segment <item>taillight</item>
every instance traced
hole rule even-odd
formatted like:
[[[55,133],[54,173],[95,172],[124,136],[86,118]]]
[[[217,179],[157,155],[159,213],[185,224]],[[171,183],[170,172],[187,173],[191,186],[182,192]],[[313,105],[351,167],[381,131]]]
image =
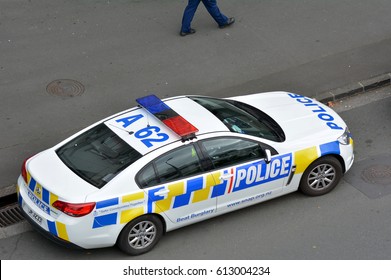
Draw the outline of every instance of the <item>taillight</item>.
[[[70,216],[75,217],[81,217],[86,215],[92,212],[92,211],[95,207],[96,203],[95,202],[83,203],[70,203],[57,200],[52,205],[53,207]]]
[[[23,178],[27,185],[28,181],[27,174],[26,164],[29,158],[28,158],[26,159],[25,159],[22,165],[21,172],[21,174]]]

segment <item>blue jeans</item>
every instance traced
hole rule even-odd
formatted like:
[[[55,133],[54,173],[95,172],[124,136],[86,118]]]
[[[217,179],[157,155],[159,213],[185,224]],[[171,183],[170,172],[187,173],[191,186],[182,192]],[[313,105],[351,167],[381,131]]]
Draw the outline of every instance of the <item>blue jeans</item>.
[[[184,32],[190,32],[191,24],[192,20],[200,2],[202,1],[207,10],[211,16],[212,16],[219,26],[225,25],[227,23],[228,19],[225,15],[221,13],[217,5],[216,0],[189,0],[188,3],[187,7],[185,8],[182,20],[182,26],[181,31]]]

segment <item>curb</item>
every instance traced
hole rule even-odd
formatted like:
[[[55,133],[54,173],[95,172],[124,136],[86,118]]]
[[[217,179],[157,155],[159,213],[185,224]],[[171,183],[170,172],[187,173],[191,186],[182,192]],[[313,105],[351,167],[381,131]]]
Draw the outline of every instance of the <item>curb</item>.
[[[14,183],[13,185],[7,186],[0,189],[0,198],[3,197],[14,194],[15,192],[16,194],[16,186]]]
[[[391,73],[387,73],[380,75],[361,81],[348,85],[318,94],[316,95],[316,99],[321,102],[327,104],[325,103],[336,101],[340,99],[360,93],[364,93],[374,89],[389,85],[391,84]]]
[[[22,221],[13,225],[7,226],[9,227],[0,228],[0,239],[8,238],[13,236],[19,234],[29,231],[31,231],[33,230],[32,226],[28,223],[29,222],[25,220],[23,221]]]

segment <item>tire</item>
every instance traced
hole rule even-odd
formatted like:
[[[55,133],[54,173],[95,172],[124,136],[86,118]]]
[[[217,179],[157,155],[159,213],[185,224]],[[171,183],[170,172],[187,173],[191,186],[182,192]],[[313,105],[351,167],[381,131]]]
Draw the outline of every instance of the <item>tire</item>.
[[[150,215],[141,216],[133,220],[126,225],[121,232],[118,238],[117,242],[117,246],[124,252],[130,255],[139,255],[145,253],[149,251],[158,243],[161,238],[163,234],[163,225],[160,219],[156,216]]]
[[[325,156],[314,161],[305,171],[302,177],[300,182],[299,189],[305,194],[311,196],[318,196],[323,195],[329,192],[335,188],[339,182],[343,175],[342,166],[338,159],[332,156]]]

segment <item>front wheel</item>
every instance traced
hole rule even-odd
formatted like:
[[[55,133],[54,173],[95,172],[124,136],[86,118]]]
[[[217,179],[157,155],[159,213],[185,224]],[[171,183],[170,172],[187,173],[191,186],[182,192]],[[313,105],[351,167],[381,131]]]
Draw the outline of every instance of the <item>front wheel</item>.
[[[342,168],[341,164],[338,159],[332,156],[325,156],[314,161],[305,171],[301,180],[299,188],[302,192],[308,195],[313,196],[317,196],[325,194],[329,192],[336,187],[342,177]]]
[[[151,215],[139,217],[128,223],[121,232],[118,238],[117,244],[120,249],[124,252],[130,255],[139,255],[147,252],[151,250],[158,242],[163,234],[163,226],[161,221],[158,217]]]

